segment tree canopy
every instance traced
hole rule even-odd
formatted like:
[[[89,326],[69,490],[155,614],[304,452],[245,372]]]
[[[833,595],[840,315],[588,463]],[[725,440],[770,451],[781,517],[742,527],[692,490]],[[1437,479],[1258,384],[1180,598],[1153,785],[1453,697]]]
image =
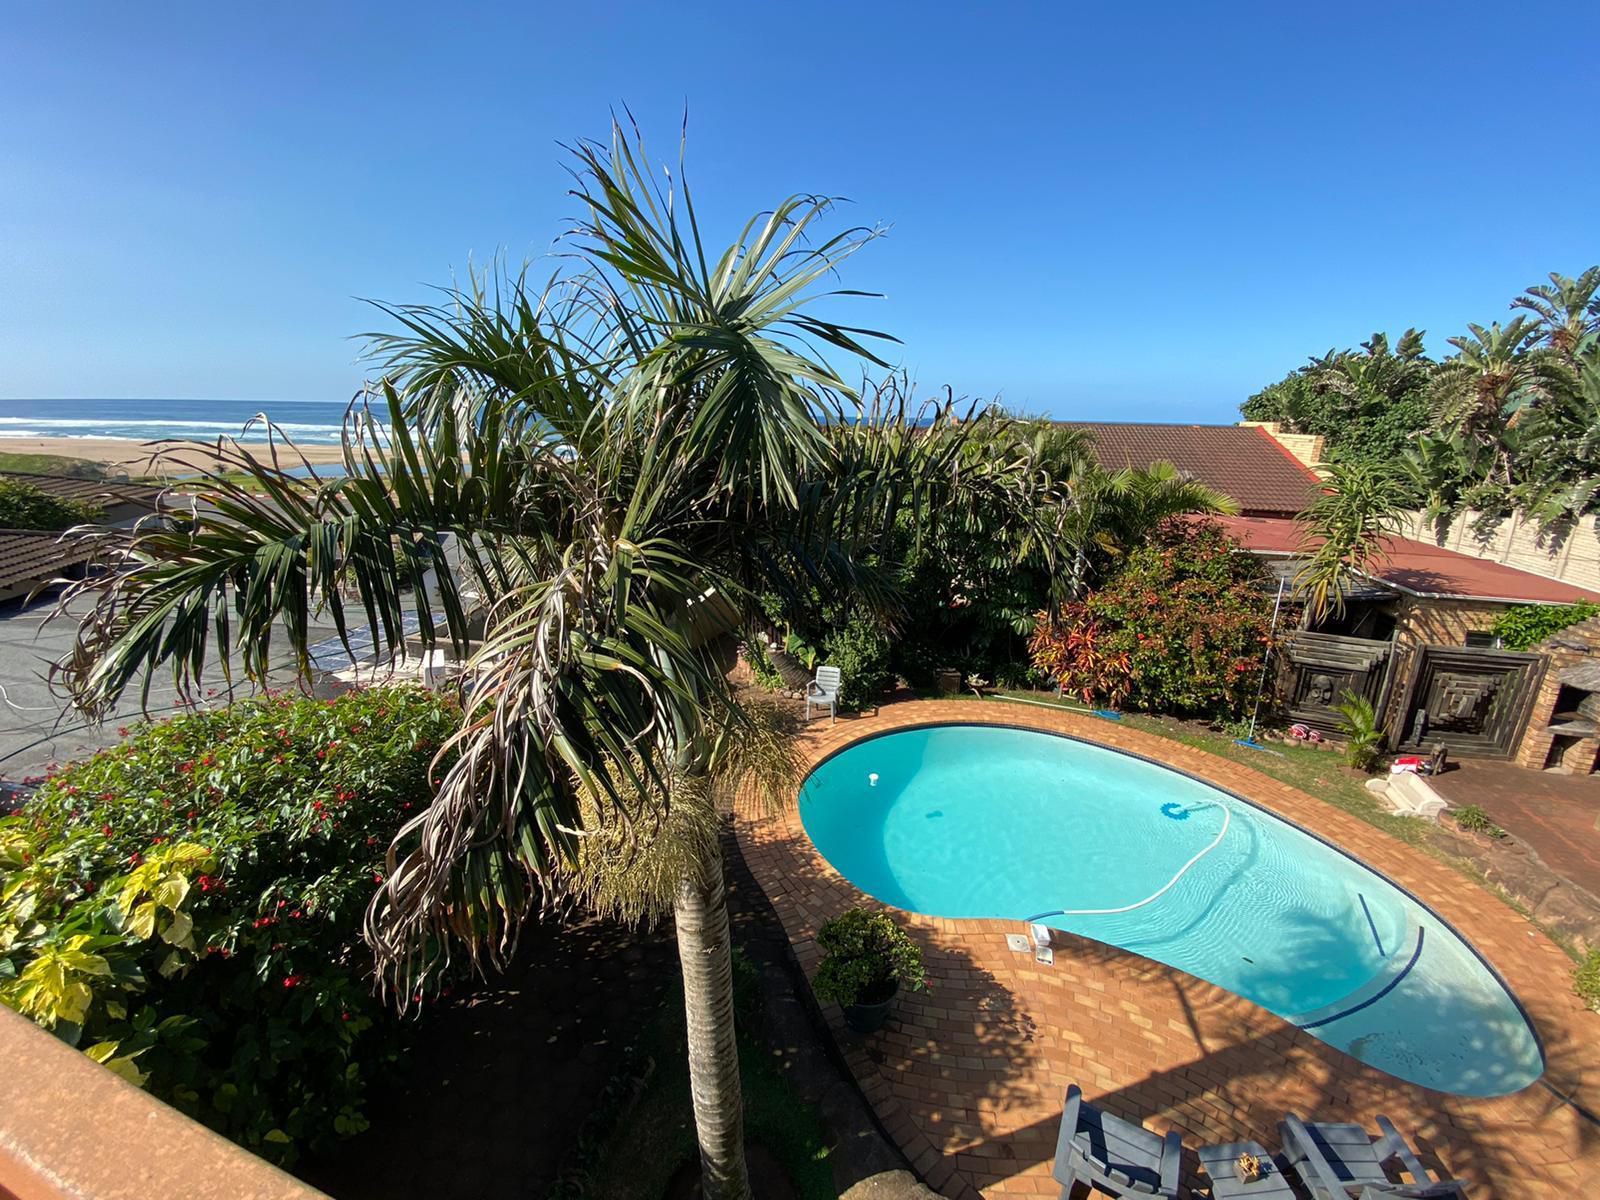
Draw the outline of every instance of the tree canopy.
[[[1442,529],[1466,512],[1476,511],[1480,535],[1514,512],[1529,517],[1554,536],[1565,536],[1580,517],[1600,511],[1600,267],[1591,267],[1573,278],[1552,272],[1547,283],[1532,285],[1510,303],[1512,314],[1506,321],[1469,325],[1467,333],[1447,339],[1452,351],[1437,362],[1425,354],[1422,333],[1409,329],[1392,347],[1384,334],[1376,334],[1358,350],[1330,351],[1249,398],[1240,408],[1247,419],[1280,421],[1288,431],[1323,435],[1330,462],[1405,467],[1419,499]]]

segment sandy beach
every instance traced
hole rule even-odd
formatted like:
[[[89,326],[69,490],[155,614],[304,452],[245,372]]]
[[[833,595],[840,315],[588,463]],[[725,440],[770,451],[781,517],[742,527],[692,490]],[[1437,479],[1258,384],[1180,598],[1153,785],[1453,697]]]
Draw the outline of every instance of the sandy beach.
[[[113,475],[120,474],[136,477],[180,475],[214,465],[217,461],[214,442],[153,442],[111,437],[0,437],[0,454],[40,454],[92,461],[106,465]],[[292,449],[280,442],[276,445],[280,464],[286,467],[298,465],[302,458],[313,465],[337,463],[343,458],[340,446],[324,444],[295,445]],[[266,442],[241,443],[243,448],[258,457],[266,457],[271,449]],[[158,450],[164,451],[162,462],[155,463],[151,460]]]

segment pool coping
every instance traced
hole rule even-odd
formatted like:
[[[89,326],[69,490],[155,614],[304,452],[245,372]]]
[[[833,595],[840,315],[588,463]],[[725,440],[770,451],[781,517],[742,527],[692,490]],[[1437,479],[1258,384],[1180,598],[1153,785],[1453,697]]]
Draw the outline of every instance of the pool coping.
[[[1483,887],[1352,815],[1239,763],[1145,732],[1064,710],[998,711],[994,701],[900,701],[871,716],[808,729],[801,741],[807,774],[835,753],[876,736],[929,725],[990,725],[1056,734],[1170,768],[1295,826],[1399,887],[1474,950],[1511,996],[1539,1039],[1547,1070],[1540,1083],[1496,1099],[1452,1096],[1402,1081],[1365,1065],[1241,997],[1124,950],[1064,934],[1054,972],[995,947],[1019,922],[930,918],[895,911],[942,972],[937,991],[904,998],[886,1030],[865,1037],[847,1032],[836,1006],[822,1005],[843,1056],[885,1127],[926,1181],[951,1197],[1057,1195],[1048,1171],[1060,1094],[1070,1081],[1153,1128],[1179,1128],[1189,1145],[1248,1136],[1275,1145],[1275,1113],[1364,1121],[1385,1110],[1456,1176],[1506,1194],[1531,1195],[1535,1179],[1555,1191],[1600,1168],[1600,1136],[1582,1113],[1600,1108],[1600,1025],[1570,991],[1571,961],[1542,932]],[[737,820],[741,850],[771,900],[808,978],[816,971],[816,925],[852,904],[887,909],[851,886],[814,850],[793,804],[779,814]],[[978,1042],[965,1026],[983,1027],[963,1000],[1012,1004],[1035,1033]],[[1100,1039],[1091,1047],[1078,1033],[1087,1027]],[[1198,1049],[1184,1045],[1186,1020]],[[1260,1062],[1277,1071],[1264,1084]]]
[[[1413,901],[1451,933],[1474,956],[1507,995],[1533,1035],[1541,1059],[1541,1075],[1525,1087],[1536,1086],[1548,1065],[1543,1038],[1514,988],[1461,930],[1412,890],[1317,831],[1233,789],[1139,751],[1113,746],[1078,734],[1021,724],[1012,721],[978,722],[971,720],[930,719],[875,732],[837,747],[810,763],[797,791],[795,810],[799,818],[799,796],[813,775],[836,756],[872,741],[919,729],[971,727],[1001,728],[1065,739],[1135,759],[1208,787],[1299,831],[1389,884]],[[1399,975],[1385,984],[1381,991],[1342,1011],[1321,1015],[1362,993],[1366,985],[1331,1003],[1295,1015],[1273,1014],[1305,1031],[1363,1010],[1394,988],[1410,969],[1408,965]],[[1301,1018],[1316,1016],[1318,1020],[1304,1024]],[[1135,952],[1112,946],[1131,955]],[[873,902],[893,908],[873,898]]]

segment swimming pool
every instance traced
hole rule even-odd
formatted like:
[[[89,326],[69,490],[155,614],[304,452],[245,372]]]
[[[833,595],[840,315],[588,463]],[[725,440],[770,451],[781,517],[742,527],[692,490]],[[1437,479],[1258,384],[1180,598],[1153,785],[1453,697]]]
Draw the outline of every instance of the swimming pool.
[[[1526,1087],[1544,1073],[1542,1050],[1520,1007],[1482,960],[1437,915],[1399,887],[1315,837],[1229,793],[1144,759],[1057,735],[1002,726],[941,725],[894,732],[854,743],[817,766],[800,790],[800,820],[819,851],[856,887],[889,905],[937,917],[1034,920],[1166,963],[1241,995],[1378,1069],[1440,1091],[1473,1096],[1498,1096]]]

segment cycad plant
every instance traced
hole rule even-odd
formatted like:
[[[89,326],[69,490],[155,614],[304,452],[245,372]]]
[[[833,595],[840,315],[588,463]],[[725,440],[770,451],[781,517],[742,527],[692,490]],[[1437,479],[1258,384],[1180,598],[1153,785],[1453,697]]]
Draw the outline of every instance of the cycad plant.
[[[1433,378],[1433,400],[1440,429],[1493,445],[1508,422],[1518,421],[1529,410],[1568,387],[1568,374],[1559,359],[1543,344],[1547,335],[1540,323],[1521,315],[1502,326],[1498,321],[1487,327],[1469,323],[1469,335],[1448,339],[1458,353],[1440,365]],[[1509,462],[1502,460],[1496,471],[1502,475],[1509,471]]]
[[[582,210],[555,280],[538,289],[524,275],[487,274],[431,305],[386,307],[399,329],[372,340],[384,377],[345,426],[343,478],[296,477],[282,457],[224,447],[228,470],[206,479],[197,508],[164,527],[110,533],[110,573],[77,584],[66,602],[93,601],[59,677],[79,706],[97,712],[163,667],[191,694],[209,661],[262,681],[276,636],[306,670],[312,616],[324,613],[344,638],[357,613],[387,654],[401,650],[410,613],[423,643],[469,652],[473,696],[431,805],[399,835],[365,925],[383,977],[401,998],[453,955],[484,966],[504,962],[529,914],[572,896],[633,917],[673,911],[683,969],[693,1100],[707,1196],[747,1197],[727,921],[714,811],[736,795],[792,796],[793,756],[769,722],[736,703],[706,644],[709,604],[748,618],[757,594],[825,587],[894,620],[894,570],[886,555],[898,528],[924,536],[978,512],[1026,526],[1048,511],[1049,483],[1023,458],[971,453],[974,437],[1005,418],[954,421],[948,406],[918,414],[892,386],[865,407],[823,354],[873,362],[872,335],[821,316],[851,292],[821,291],[872,232],[813,238],[831,202],[799,195],[754,218],[720,254],[706,246],[686,185],[663,186],[635,137],[615,127],[609,144],[579,144],[574,199]]]
[[[1345,740],[1344,754],[1346,765],[1366,773],[1375,765],[1381,752],[1384,736],[1371,699],[1347,690],[1334,708],[1340,715],[1340,732]]]
[[[1600,266],[1591,266],[1574,279],[1553,271],[1549,275],[1550,283],[1531,286],[1511,304],[1512,310],[1521,309],[1531,313],[1543,329],[1547,345],[1570,364],[1584,338],[1600,330]]]

